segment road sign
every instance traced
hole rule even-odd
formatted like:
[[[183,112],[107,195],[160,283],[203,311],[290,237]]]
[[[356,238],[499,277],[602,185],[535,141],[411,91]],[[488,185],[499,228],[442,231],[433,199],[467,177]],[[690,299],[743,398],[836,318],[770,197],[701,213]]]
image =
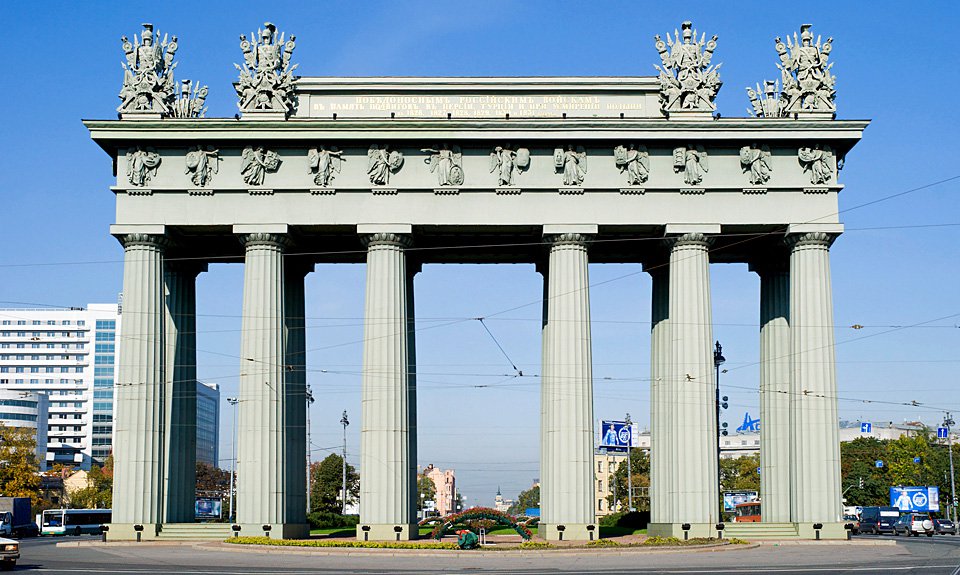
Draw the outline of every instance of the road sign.
[[[862,422],[860,428],[861,433],[871,433],[872,431],[872,423],[866,422]]]
[[[913,462],[917,464],[921,463],[921,457],[918,456],[913,458]]]
[[[875,467],[877,468],[881,468],[884,466],[884,462],[881,460],[876,460],[875,463]]]
[[[947,439],[948,437],[948,428],[942,427],[938,427],[937,431],[937,435],[938,439]]]

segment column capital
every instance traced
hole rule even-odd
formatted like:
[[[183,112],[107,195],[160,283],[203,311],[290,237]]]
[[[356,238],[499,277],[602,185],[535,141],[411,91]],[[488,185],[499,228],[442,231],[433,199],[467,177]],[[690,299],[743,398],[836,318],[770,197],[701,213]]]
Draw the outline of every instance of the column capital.
[[[149,247],[153,247],[162,250],[169,246],[171,242],[165,235],[142,233],[131,233],[123,235],[119,238],[121,243],[125,249],[138,246]]]
[[[793,250],[806,247],[816,247],[828,250],[838,235],[818,231],[788,235],[785,240],[788,246]]]
[[[708,248],[713,243],[713,239],[700,232],[691,232],[676,236],[665,238],[665,244],[671,249],[679,247],[688,247],[686,246]]]
[[[544,236],[545,241],[553,246],[570,245],[585,247],[590,240],[592,234],[578,233],[561,233],[557,234],[549,234]]]
[[[262,232],[239,234],[239,240],[244,246],[248,248],[256,246],[263,246],[274,247],[282,249],[286,247],[289,243],[289,237],[285,234]]]
[[[367,247],[392,246],[403,248],[408,248],[412,247],[413,243],[412,237],[408,234],[404,234],[388,232],[376,232],[378,233],[361,234],[361,242]]]

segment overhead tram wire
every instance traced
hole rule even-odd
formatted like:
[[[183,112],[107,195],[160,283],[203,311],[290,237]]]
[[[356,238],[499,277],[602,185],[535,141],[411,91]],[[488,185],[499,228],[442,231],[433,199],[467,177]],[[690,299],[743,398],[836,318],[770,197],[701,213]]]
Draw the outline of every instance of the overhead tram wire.
[[[500,351],[516,373],[517,376],[522,377],[523,373],[515,364],[506,352],[500,343],[485,323],[483,316],[475,318],[481,325]]]

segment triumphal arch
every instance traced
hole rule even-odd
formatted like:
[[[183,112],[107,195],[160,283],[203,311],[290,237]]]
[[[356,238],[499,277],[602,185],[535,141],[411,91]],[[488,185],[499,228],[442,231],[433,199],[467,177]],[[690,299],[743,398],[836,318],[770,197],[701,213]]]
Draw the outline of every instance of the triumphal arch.
[[[156,538],[193,519],[195,399],[195,280],[210,260],[244,264],[239,406],[237,525],[242,535],[305,536],[305,393],[304,276],[319,262],[365,262],[367,269],[362,387],[360,539],[415,539],[417,438],[414,277],[423,262],[534,262],[543,277],[541,436],[541,536],[585,541],[595,536],[589,262],[640,262],[652,277],[651,422],[651,535],[714,535],[718,517],[717,432],[709,263],[744,262],[760,277],[763,519],[801,536],[842,536],[837,413],[829,249],[844,228],[838,219],[839,169],[868,122],[837,119],[830,39],[815,38],[809,25],[772,45],[768,74],[776,78],[747,89],[748,117],[720,117],[713,102],[721,85],[716,36],[709,38],[685,21],[678,31],[654,37],[649,56],[657,61],[658,77],[348,78],[294,76],[296,40],[269,23],[240,41],[237,117],[205,118],[207,86],[173,79],[178,38],[162,37],[150,26],[121,44],[126,57],[118,120],[85,122],[93,138],[115,161],[116,222],[109,230],[125,248],[123,324],[116,395],[115,478],[111,539]]]

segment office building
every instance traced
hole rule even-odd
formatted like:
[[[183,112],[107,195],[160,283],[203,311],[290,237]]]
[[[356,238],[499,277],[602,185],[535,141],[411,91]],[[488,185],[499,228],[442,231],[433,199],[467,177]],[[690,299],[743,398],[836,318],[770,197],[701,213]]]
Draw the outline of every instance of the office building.
[[[197,396],[196,461],[208,464],[215,467],[219,466],[219,404],[220,398],[219,385],[197,382],[196,388]]]
[[[0,425],[8,427],[25,428],[31,430],[36,442],[36,453],[38,461],[42,462],[46,461],[47,443],[48,398],[46,394],[6,389],[0,389]]]
[[[119,310],[117,304],[91,304],[86,308],[0,309],[0,390],[45,394],[48,398],[48,412],[45,423],[46,453],[41,467],[46,470],[58,463],[88,469],[95,462],[101,464],[112,451],[113,403],[116,367],[116,336],[119,325]]]

